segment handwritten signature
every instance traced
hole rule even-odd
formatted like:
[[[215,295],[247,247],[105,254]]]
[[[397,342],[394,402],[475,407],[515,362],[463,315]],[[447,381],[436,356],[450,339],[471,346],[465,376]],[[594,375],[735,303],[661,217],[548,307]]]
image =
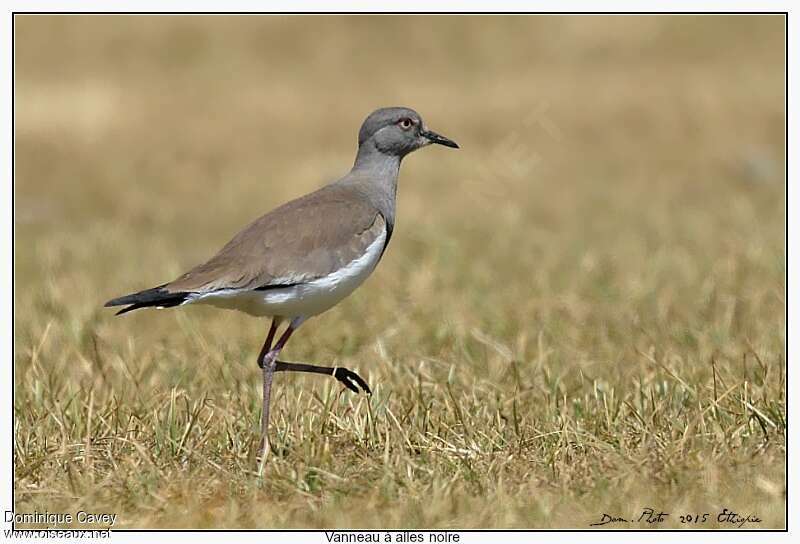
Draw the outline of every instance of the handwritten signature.
[[[684,513],[677,516],[677,522],[683,525],[702,525],[714,520],[721,524],[729,524],[741,528],[747,524],[756,524],[762,521],[756,514],[742,514],[724,507],[714,518],[711,513],[706,512],[694,513]],[[621,524],[636,523],[654,525],[663,524],[672,515],[663,511],[645,507],[638,516],[634,515],[629,519],[622,516],[602,513],[599,521],[589,524],[589,526],[599,526]]]

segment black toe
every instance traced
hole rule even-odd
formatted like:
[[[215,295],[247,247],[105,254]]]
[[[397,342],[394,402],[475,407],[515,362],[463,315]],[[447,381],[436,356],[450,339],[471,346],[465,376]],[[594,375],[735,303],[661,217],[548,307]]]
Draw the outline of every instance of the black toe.
[[[356,373],[342,367],[338,367],[334,373],[334,376],[349,389],[357,394],[359,390],[356,384],[362,388],[366,393],[371,395],[371,391],[367,383]]]

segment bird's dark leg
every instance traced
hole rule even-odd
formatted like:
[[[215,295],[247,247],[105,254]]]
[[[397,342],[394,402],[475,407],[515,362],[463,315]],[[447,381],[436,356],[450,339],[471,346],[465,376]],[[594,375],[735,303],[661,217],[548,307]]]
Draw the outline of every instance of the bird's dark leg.
[[[343,367],[334,367],[320,366],[311,364],[294,362],[276,361],[275,372],[284,371],[290,371],[315,373],[333,376],[353,392],[358,393],[358,386],[367,393],[371,395],[371,391],[367,383],[358,374]]]
[[[257,361],[259,368],[263,368],[263,361],[265,356],[269,351],[271,349],[274,336],[281,321],[281,318],[273,318],[268,334],[259,354]]]
[[[271,388],[278,355],[289,339],[294,331],[303,322],[304,318],[295,318],[290,323],[274,347],[269,348],[263,356],[262,360],[263,380],[263,397],[261,431],[262,436],[259,449],[258,458],[263,461],[265,459],[268,446],[268,425],[269,421]],[[267,340],[270,340],[270,336],[275,334],[271,327]]]

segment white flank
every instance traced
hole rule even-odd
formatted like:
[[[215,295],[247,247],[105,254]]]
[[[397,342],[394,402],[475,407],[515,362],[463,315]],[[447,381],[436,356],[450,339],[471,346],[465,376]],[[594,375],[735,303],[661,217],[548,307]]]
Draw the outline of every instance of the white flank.
[[[386,229],[372,242],[364,254],[331,274],[299,285],[262,291],[228,289],[190,297],[185,303],[196,303],[207,304],[222,308],[238,310],[255,316],[310,317],[328,310],[350,294],[371,274],[380,258],[386,238]]]

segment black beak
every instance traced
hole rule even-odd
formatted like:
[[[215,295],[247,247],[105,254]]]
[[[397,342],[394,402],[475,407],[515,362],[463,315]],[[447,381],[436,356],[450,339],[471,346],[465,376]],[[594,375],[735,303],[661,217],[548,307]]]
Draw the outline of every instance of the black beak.
[[[426,129],[421,131],[421,135],[425,138],[432,143],[439,144],[447,147],[459,149],[459,146],[456,142],[434,132]]]

